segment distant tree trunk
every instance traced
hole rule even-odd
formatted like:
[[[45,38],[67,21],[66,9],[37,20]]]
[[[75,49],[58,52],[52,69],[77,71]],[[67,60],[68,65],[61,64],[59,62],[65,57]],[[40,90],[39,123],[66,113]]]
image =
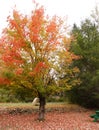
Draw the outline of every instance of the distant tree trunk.
[[[44,121],[45,117],[44,119],[45,115],[45,106],[46,102],[45,104],[46,100],[45,102],[45,96],[44,96],[41,94],[39,94],[39,104],[40,102],[39,109],[39,119],[38,117],[39,121]]]

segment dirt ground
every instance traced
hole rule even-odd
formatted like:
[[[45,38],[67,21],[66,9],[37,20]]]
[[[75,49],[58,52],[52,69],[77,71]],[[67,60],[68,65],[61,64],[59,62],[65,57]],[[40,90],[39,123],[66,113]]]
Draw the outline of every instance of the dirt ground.
[[[44,122],[40,122],[37,120],[38,114],[37,112],[29,113],[16,114],[2,113],[0,115],[0,130],[99,130],[99,122],[93,122],[93,119],[89,117],[92,113],[93,115],[93,111],[88,111],[90,110],[84,111],[78,111],[72,110],[74,111],[55,111],[47,112],[46,115],[46,120]]]

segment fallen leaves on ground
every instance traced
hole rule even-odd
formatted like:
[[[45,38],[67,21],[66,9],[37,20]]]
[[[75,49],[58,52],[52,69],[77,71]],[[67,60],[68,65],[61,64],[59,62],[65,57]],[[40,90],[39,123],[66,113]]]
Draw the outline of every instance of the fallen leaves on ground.
[[[32,113],[16,114],[10,114],[6,113],[4,114],[0,114],[0,130],[99,130],[99,122],[93,122],[93,119],[90,118],[90,115],[94,112],[90,111],[72,111],[64,112],[56,111],[46,112],[46,120],[44,122],[40,122],[37,120],[38,114],[37,112]]]

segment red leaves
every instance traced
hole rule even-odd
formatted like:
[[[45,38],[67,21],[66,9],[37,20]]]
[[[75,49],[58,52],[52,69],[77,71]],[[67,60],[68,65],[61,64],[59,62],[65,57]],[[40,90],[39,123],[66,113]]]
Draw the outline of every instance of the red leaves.
[[[13,27],[17,28],[18,26],[15,20],[10,20],[10,25],[11,23],[13,29]]]
[[[52,20],[47,27],[46,31],[49,33],[55,33],[57,28],[57,25],[55,19],[52,19]]]
[[[22,74],[23,70],[22,68],[18,68],[15,73],[17,74],[15,75],[19,75]]]
[[[93,112],[77,112],[77,108],[75,111],[64,112],[58,111],[60,112],[50,112],[46,113],[46,120],[44,122],[40,122],[35,119],[37,119],[37,115],[35,113],[27,114],[13,114],[15,115],[7,114],[0,114],[0,130],[5,129],[5,130],[9,128],[12,130],[16,129],[25,130],[98,130],[99,128],[99,123],[92,122],[91,118],[88,116]]]
[[[32,72],[29,73],[29,75],[33,76],[37,75],[36,74],[40,76],[40,75],[45,73],[47,71],[45,70],[49,68],[48,64],[47,66],[45,62],[39,62],[34,68]]]
[[[44,22],[44,9],[45,8],[41,7],[40,8],[35,10],[35,11],[32,12],[32,14],[29,25],[29,31],[30,29],[29,33],[29,36],[31,40],[33,43],[38,42],[39,42],[40,36],[40,31],[42,30],[42,26]]]
[[[26,38],[25,28],[26,30],[27,20],[27,16],[22,16],[24,15],[19,14],[19,12],[15,10],[13,10],[13,18],[9,16],[7,20],[9,23],[9,27],[8,31],[9,29],[14,31],[13,32],[12,34],[15,35],[16,34],[16,37],[21,37],[19,38],[24,39],[25,36]],[[15,33],[15,32],[16,32],[17,33]]]
[[[43,71],[47,69],[49,67],[43,62],[39,62],[34,69],[34,72],[38,73],[42,71],[43,69]]]
[[[10,49],[6,50],[6,53],[2,54],[2,59],[8,66],[11,65],[19,65],[23,63],[23,61],[19,52],[12,49],[13,50],[8,50]]]
[[[0,84],[1,84],[5,85],[10,84],[10,80],[9,79],[0,77]]]
[[[40,76],[45,73],[46,73],[46,70],[50,68],[49,67],[45,62],[41,62],[37,63],[38,64],[34,67],[33,71],[28,74],[31,76],[36,76],[36,75]]]
[[[44,9],[42,5],[40,8],[36,9],[34,14],[35,14],[36,17],[41,18],[42,18],[44,14]]]

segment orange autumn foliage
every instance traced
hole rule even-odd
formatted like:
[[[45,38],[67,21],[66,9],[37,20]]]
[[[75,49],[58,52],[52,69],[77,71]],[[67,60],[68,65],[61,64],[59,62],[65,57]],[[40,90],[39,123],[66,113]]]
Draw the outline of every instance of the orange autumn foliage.
[[[49,68],[48,67],[44,62],[39,62],[34,69],[34,73],[38,73],[42,72],[42,69],[44,71]]]
[[[50,70],[54,68],[54,69],[58,68],[61,61],[62,60],[68,63],[69,64],[71,64],[72,60],[77,58],[76,57],[75,55],[69,53],[69,49],[70,41],[71,37],[66,37],[67,30],[66,25],[64,28],[64,20],[56,16],[53,16],[52,18],[45,15],[45,11],[43,6],[39,6],[35,1],[35,9],[32,11],[30,16],[23,15],[19,13],[15,8],[13,11],[13,15],[8,17],[7,22],[8,20],[8,26],[4,30],[1,38],[0,39],[0,64],[4,64],[5,69],[6,68],[13,73],[14,76],[19,76],[19,74],[23,81],[24,79],[28,80],[27,76],[30,76],[34,78],[39,76],[39,79],[42,78],[42,82],[46,83],[45,80],[47,81],[49,80],[43,78],[47,78],[49,74]],[[55,62],[55,59],[57,56],[59,60],[60,59],[60,61],[56,60]],[[0,82],[5,82],[1,80]],[[60,56],[60,52],[62,56]],[[30,82],[30,79],[29,81],[26,82]],[[61,58],[63,58],[65,59],[61,59]]]
[[[10,84],[10,80],[9,80],[6,78],[4,78],[0,77],[0,84],[5,85],[6,85]]]

